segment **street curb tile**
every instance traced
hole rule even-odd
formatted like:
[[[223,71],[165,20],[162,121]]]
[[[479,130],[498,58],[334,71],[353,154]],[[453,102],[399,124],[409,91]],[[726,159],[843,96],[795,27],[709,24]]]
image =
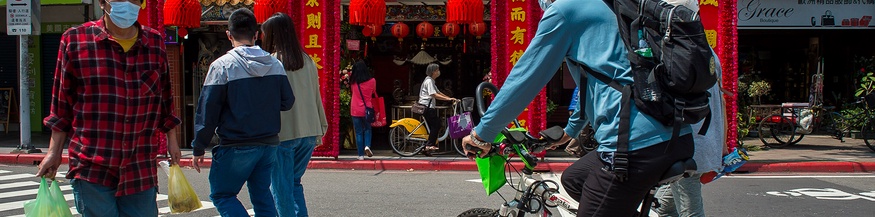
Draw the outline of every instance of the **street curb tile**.
[[[767,173],[784,172],[823,172],[844,173],[867,172],[875,172],[875,162],[793,162],[771,163],[748,162],[737,170],[739,172],[763,172]]]
[[[19,154],[0,154],[0,163],[9,164],[18,164],[17,159]]]

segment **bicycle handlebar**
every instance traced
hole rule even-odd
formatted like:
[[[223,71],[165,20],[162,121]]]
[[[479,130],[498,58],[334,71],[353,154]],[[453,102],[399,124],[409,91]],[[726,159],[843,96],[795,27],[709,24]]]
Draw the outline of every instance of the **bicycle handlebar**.
[[[508,155],[514,149],[506,149],[505,146],[516,144],[523,145],[526,149],[519,149],[520,156],[528,159],[538,159],[529,153],[538,153],[546,150],[549,145],[560,140],[564,134],[564,130],[558,126],[554,126],[539,133],[540,137],[535,137],[527,132],[519,131],[513,131],[505,129],[501,133],[506,137],[499,143],[489,143],[492,147],[487,155],[499,154],[502,155]],[[472,146],[466,146],[466,149],[473,152],[484,151],[478,147]],[[474,157],[470,152],[467,157]]]

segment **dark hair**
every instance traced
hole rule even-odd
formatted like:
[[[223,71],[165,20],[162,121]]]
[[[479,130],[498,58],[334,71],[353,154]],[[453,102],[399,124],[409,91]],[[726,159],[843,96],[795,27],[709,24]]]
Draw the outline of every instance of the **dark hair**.
[[[261,28],[263,35],[262,45],[265,50],[270,53],[276,53],[279,60],[283,63],[285,70],[292,71],[303,68],[304,62],[303,49],[298,39],[292,19],[284,13],[278,12],[263,22]]]
[[[352,75],[351,79],[352,83],[356,83],[356,84],[368,81],[368,80],[372,79],[372,77],[369,72],[368,66],[367,65],[364,61],[360,60],[359,59],[354,65],[352,69]]]
[[[231,36],[236,40],[251,40],[256,35],[257,29],[257,22],[255,17],[252,11],[246,8],[241,8],[234,11],[230,16],[228,21],[229,29]]]

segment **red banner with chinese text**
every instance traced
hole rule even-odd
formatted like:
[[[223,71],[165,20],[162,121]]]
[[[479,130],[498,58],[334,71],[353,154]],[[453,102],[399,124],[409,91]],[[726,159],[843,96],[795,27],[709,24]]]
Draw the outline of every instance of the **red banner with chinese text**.
[[[336,69],[338,68],[335,57],[339,46],[339,34],[336,30],[339,25],[339,16],[334,13],[340,9],[339,0],[293,0],[290,9],[290,16],[297,16],[295,20],[300,40],[305,52],[315,63],[319,74],[320,92],[326,114],[335,114],[339,109],[338,86]],[[318,146],[314,151],[313,156],[320,156],[337,157],[339,153],[339,130],[337,124],[329,124],[328,132],[323,136],[323,145]],[[339,123],[339,116],[327,116],[329,123]]]

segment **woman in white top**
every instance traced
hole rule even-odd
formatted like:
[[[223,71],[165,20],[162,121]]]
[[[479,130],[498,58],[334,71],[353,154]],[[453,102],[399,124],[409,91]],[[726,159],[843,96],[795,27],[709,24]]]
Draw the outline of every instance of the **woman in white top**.
[[[438,136],[437,133],[441,127],[441,122],[435,109],[435,100],[454,101],[458,101],[458,99],[447,96],[440,92],[435,84],[435,80],[441,75],[438,64],[431,63],[427,66],[426,73],[427,76],[422,83],[419,96],[417,103],[427,106],[423,116],[425,120],[426,120],[429,134],[425,150],[426,155],[430,151],[437,150],[436,141]]]

